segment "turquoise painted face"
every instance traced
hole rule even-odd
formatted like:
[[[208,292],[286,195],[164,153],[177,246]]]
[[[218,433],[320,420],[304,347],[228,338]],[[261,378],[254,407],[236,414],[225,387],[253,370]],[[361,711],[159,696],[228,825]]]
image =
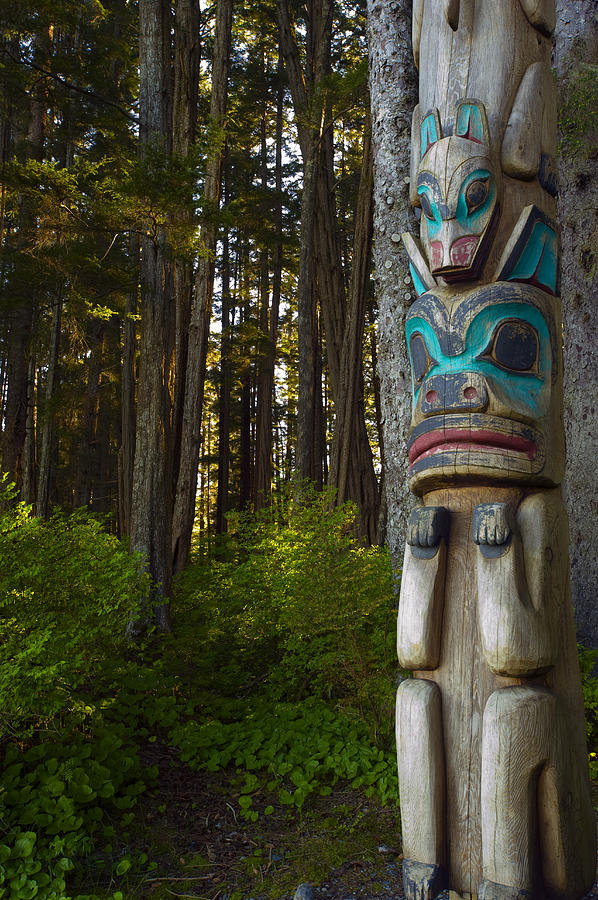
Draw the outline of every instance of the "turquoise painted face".
[[[465,137],[451,136],[432,145],[421,162],[417,178],[417,192],[422,211],[421,224],[421,238],[432,274],[452,281],[475,280],[486,257],[491,237],[491,226],[498,212],[499,179],[489,155],[488,147],[475,140]]]
[[[552,363],[550,333],[542,313],[535,307],[520,302],[499,302],[477,312],[468,325],[462,339],[462,350],[453,355],[449,352],[455,345],[455,339],[451,340],[450,331],[441,336],[427,319],[417,315],[415,303],[408,320],[406,329],[413,379],[413,410],[417,407],[422,386],[427,379],[440,375],[467,373],[475,373],[492,382],[509,401],[519,420],[532,422],[546,415],[550,398],[550,387]]]
[[[546,472],[546,448],[553,434],[559,434],[559,416],[552,389],[558,369],[556,314],[558,303],[536,287],[501,282],[486,285],[456,297],[446,288],[425,293],[413,304],[405,326],[412,371],[413,400],[411,433],[408,441],[411,478],[417,486],[479,476],[557,483],[558,473]]]

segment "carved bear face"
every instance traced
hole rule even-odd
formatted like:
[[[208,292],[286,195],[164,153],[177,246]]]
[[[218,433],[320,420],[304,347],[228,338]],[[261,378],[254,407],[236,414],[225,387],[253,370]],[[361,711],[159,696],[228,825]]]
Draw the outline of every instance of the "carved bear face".
[[[464,101],[458,106],[454,135],[443,137],[438,113],[435,109],[422,118],[419,144],[420,160],[417,172],[417,198],[422,211],[420,230],[421,241],[432,275],[443,278],[447,282],[476,280],[487,257],[498,217],[501,185],[501,170],[491,156],[487,122],[483,104],[476,101]]]
[[[504,480],[534,484],[557,484],[561,481],[563,461],[560,378],[560,302],[535,287],[499,282],[455,295],[453,290],[440,288],[423,294],[412,306],[405,326],[412,368],[413,402],[411,430],[408,442],[411,490],[419,494],[435,487],[468,481]]]

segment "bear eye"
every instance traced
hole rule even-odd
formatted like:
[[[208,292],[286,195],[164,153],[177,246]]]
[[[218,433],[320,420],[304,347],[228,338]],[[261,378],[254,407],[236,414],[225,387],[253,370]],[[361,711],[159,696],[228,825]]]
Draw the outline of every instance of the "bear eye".
[[[483,205],[488,198],[490,186],[490,180],[488,176],[481,179],[477,179],[471,182],[467,187],[465,193],[465,200],[469,216]]]
[[[421,382],[427,373],[437,361],[430,356],[425,342],[421,334],[417,333],[410,338],[410,351],[412,367],[415,383]]]
[[[527,322],[517,319],[503,321],[494,333],[491,344],[483,356],[503,368],[515,372],[530,374],[537,374],[539,361],[539,339],[536,330]]]
[[[434,220],[434,215],[431,206],[430,201],[426,193],[421,192],[420,197],[420,201],[422,209],[426,218],[430,220]]]

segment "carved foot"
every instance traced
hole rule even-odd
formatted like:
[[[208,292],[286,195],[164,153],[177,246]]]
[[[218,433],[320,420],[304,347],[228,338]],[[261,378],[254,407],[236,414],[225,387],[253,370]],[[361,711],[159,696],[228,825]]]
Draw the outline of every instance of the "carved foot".
[[[447,887],[447,873],[443,866],[423,863],[404,858],[402,868],[404,893],[406,900],[434,900],[440,892]]]
[[[483,504],[476,506],[473,513],[472,528],[473,541],[478,545],[484,556],[500,556],[509,545],[513,533],[514,527],[511,509],[508,503],[496,503],[492,504]]]
[[[528,900],[532,897],[532,893],[526,890],[514,887],[498,884],[484,879],[480,884],[477,896],[477,900]]]
[[[407,529],[407,543],[411,546],[413,554],[417,556],[433,556],[441,540],[448,538],[449,526],[449,511],[443,507],[424,506],[416,509],[411,513]]]

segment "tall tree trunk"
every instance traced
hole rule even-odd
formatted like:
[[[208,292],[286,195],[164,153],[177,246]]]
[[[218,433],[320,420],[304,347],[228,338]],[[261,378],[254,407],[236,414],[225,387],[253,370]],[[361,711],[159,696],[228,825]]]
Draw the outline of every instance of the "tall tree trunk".
[[[362,165],[355,219],[355,227],[350,288],[339,371],[340,382],[336,401],[336,419],[329,482],[337,491],[336,501],[340,504],[351,498],[359,503],[362,521],[362,532],[371,544],[377,541],[378,488],[368,440],[363,441],[358,427],[364,416],[356,416],[355,412],[363,401],[362,350],[370,272],[372,225],[372,150],[369,117],[364,135]],[[362,447],[369,455],[357,469],[351,463],[362,451]]]
[[[305,73],[301,68],[301,60],[286,0],[277,0],[281,39],[293,102],[304,166],[304,187],[305,221],[302,213],[300,254],[304,251],[315,268],[315,295],[320,303],[326,338],[326,349],[331,392],[335,404],[342,403],[341,370],[345,332],[346,302],[341,243],[336,213],[333,134],[330,104],[321,88],[323,78],[330,72],[330,53],[333,11],[333,0],[313,0],[309,8],[308,50]],[[362,399],[352,410],[353,450],[348,454],[347,495],[360,506],[361,516],[360,532],[369,540],[375,540],[378,514],[378,489],[364,419]],[[309,307],[305,296],[305,314],[303,320],[299,311],[299,364],[305,366],[303,380],[311,370],[309,353],[312,343],[306,338],[301,344],[301,326],[314,328],[313,305]],[[302,422],[310,422],[306,408],[302,404],[300,379],[298,414],[298,454],[308,450],[308,441],[301,441]],[[306,402],[310,402],[311,422],[315,423],[318,415],[315,393],[306,396]],[[302,300],[300,255],[298,303]],[[311,448],[315,444],[311,434]]]
[[[36,301],[34,287],[25,297],[22,290],[17,288],[14,307],[8,312],[9,333],[7,367],[7,390],[5,408],[4,432],[2,444],[2,467],[20,490],[23,477],[23,455],[26,433],[28,372],[32,338],[32,331]],[[31,91],[28,130],[26,140],[26,159],[39,161],[43,160],[47,113],[47,79],[39,76]],[[35,215],[29,199],[23,199],[20,205],[16,239],[22,252],[20,263],[24,263],[30,232],[35,226]],[[41,68],[47,68],[51,44],[50,33],[46,33],[35,37],[34,63]]]
[[[119,477],[119,530],[121,535],[130,535],[130,530],[136,423],[135,418],[135,392],[136,326],[139,260],[139,237],[131,232],[129,243],[130,284],[126,294],[125,305],[125,315],[123,327],[123,342],[121,376],[121,442],[118,459]]]
[[[560,97],[562,125],[558,206],[562,240],[562,287],[565,367],[564,372],[564,414],[567,454],[564,494],[569,518],[572,597],[579,639],[590,647],[598,647],[598,606],[595,600],[595,586],[598,581],[598,531],[589,525],[598,515],[598,475],[595,463],[598,422],[598,311],[596,303],[598,292],[598,172],[596,152],[596,125],[587,100],[598,93],[598,25],[594,0],[557,0],[557,19],[554,54]]]
[[[260,251],[260,304],[259,317],[260,339],[257,366],[257,387],[255,459],[255,472],[253,490],[253,504],[256,511],[268,505],[270,500],[272,475],[272,383],[270,373],[271,350],[269,321],[270,317],[270,287],[269,254],[265,246]],[[268,189],[267,124],[267,113],[266,102],[264,98],[261,115],[261,184],[262,196],[266,196]],[[262,51],[263,76],[266,77],[265,56]]]
[[[417,84],[411,48],[411,0],[397,0],[391,5],[384,0],[368,0],[368,23],[372,133],[374,160],[374,260],[379,318],[378,366],[384,447],[382,462],[387,508],[387,538],[394,565],[398,567],[402,561],[406,523],[414,502],[407,486],[407,454],[405,449],[411,414],[410,368],[404,332],[405,315],[414,297],[405,254],[400,248],[400,234],[411,229],[408,193],[412,109],[417,101]]]
[[[34,351],[30,353],[27,384],[27,406],[26,429],[23,457],[23,474],[22,497],[23,501],[28,504],[34,504],[36,496],[36,430],[35,425],[36,401],[36,363]]]
[[[288,0],[277,0],[277,11],[280,29],[280,41],[293,102],[303,163],[303,182],[301,208],[299,265],[297,289],[298,323],[298,360],[299,382],[297,413],[297,438],[295,468],[300,483],[307,479],[314,480],[316,475],[315,441],[316,403],[316,376],[317,320],[315,305],[314,269],[316,214],[318,194],[318,161],[322,131],[322,109],[313,94],[313,89],[327,72],[332,18],[332,3],[327,0],[313,0],[309,7],[310,32],[307,37],[308,48],[305,71],[302,70],[300,56],[290,15]]]
[[[172,566],[175,573],[183,569],[188,559],[195,511],[195,501],[201,437],[201,421],[214,277],[214,258],[217,236],[217,227],[214,216],[219,204],[222,160],[224,144],[223,135],[226,113],[232,15],[232,0],[218,0],[216,15],[210,113],[211,136],[203,195],[203,208],[207,217],[201,231],[201,240],[206,252],[199,260],[195,286],[195,302],[191,313],[181,441],[181,452],[174,507],[172,534]]]
[[[173,150],[176,157],[186,160],[195,141],[200,58],[200,13],[199,0],[178,0],[175,7],[174,52]],[[176,323],[175,330],[175,374],[173,424],[173,492],[175,491],[179,468],[187,361],[188,342],[193,286],[193,267],[190,259],[178,257],[174,261],[174,283]],[[191,185],[186,202],[176,214],[176,225],[193,228],[193,189]]]
[[[219,390],[218,443],[217,503],[216,508],[215,530],[216,534],[226,533],[226,514],[228,510],[229,479],[230,469],[231,386],[232,376],[230,355],[231,351],[230,319],[231,303],[229,245],[228,229],[224,229],[222,245],[222,259],[221,278],[222,286],[221,303],[222,307],[221,330],[220,377]]]
[[[130,533],[132,550],[140,552],[155,584],[155,593],[146,609],[134,611],[128,629],[132,636],[144,632],[154,623],[160,630],[170,630],[167,598],[171,583],[170,529],[171,519],[171,486],[172,478],[169,392],[174,310],[171,266],[164,228],[148,223],[141,245],[141,326],[136,441],[133,477]],[[169,152],[168,137],[170,126],[170,75],[167,63],[170,52],[170,4],[163,0],[139,0],[140,104],[140,148],[143,156],[150,148],[165,155]]]
[[[55,412],[54,405],[60,342],[62,299],[58,297],[53,304],[48,365],[46,379],[45,399],[42,424],[38,490],[36,512],[39,517],[46,519],[49,514],[50,494],[55,443]]]
[[[105,321],[94,318],[89,324],[88,329],[89,350],[87,383],[84,401],[77,473],[78,484],[75,493],[75,507],[81,507],[90,505],[92,493],[92,485],[97,481],[98,463],[98,450],[97,439],[99,390],[101,373],[104,365],[104,341]]]

